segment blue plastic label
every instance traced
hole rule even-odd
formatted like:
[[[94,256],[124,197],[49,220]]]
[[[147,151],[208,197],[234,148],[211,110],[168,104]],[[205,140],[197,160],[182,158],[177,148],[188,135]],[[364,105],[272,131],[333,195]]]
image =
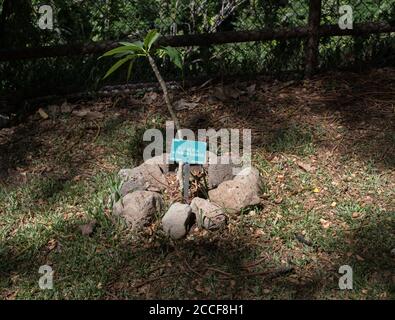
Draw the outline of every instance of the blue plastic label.
[[[194,141],[186,140],[174,139],[172,142],[170,158],[171,161],[188,163],[191,164],[206,164],[206,153],[207,143],[205,142]]]

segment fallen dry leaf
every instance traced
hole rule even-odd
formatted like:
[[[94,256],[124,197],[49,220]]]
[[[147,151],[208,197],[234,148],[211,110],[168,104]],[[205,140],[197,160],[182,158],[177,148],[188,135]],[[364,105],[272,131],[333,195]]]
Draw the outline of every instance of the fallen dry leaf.
[[[198,103],[194,102],[187,102],[186,100],[182,99],[181,99],[174,103],[174,106],[176,111],[187,110],[191,110],[195,109],[198,105]]]
[[[47,246],[48,250],[52,251],[53,250],[57,247],[57,241],[55,239],[51,239],[50,241],[49,239]]]
[[[331,225],[331,222],[326,220],[322,218],[321,217],[320,222],[321,224],[324,229],[328,229]]]
[[[359,212],[356,212],[352,213],[352,218],[355,218],[353,219],[360,217],[360,213]]]
[[[278,199],[277,197],[274,201],[275,204],[281,204],[283,200],[280,196]]]
[[[74,115],[78,117],[85,117],[88,113],[89,112],[91,111],[87,109],[83,109],[81,110],[75,110],[71,113]]]
[[[71,113],[74,115],[78,117],[85,118],[88,120],[94,120],[103,118],[104,116],[101,112],[95,111],[91,111],[88,109],[84,109],[80,110],[75,110]]]
[[[356,257],[358,261],[364,261],[365,259],[357,254],[356,253]]]
[[[81,234],[84,236],[88,236],[92,234],[96,225],[96,220],[92,220],[92,221],[86,224],[79,226],[80,231],[81,229]]]
[[[306,163],[299,161],[298,160],[297,164],[301,169],[309,173],[311,173],[315,172],[316,168],[307,163]]]
[[[39,108],[37,112],[38,112],[42,119],[43,118],[44,120],[48,119],[49,116],[48,115],[42,108]]]
[[[247,92],[249,96],[251,96],[255,94],[256,88],[256,84],[253,84],[248,87],[247,88]]]
[[[91,111],[87,113],[85,117],[88,120],[94,120],[101,119],[105,116],[100,112],[96,111]]]
[[[72,111],[72,106],[70,105],[66,102],[65,102],[61,105],[60,109],[61,107],[61,112],[64,113],[71,113]]]
[[[156,99],[157,101],[158,95],[156,92],[147,92],[146,94],[145,92],[144,98],[143,96],[142,102],[148,104],[152,104]]]

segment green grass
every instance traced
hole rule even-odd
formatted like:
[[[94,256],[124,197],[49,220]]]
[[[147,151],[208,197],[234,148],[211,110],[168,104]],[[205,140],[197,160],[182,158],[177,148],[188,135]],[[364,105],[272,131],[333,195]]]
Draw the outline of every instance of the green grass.
[[[275,133],[264,148],[254,150],[254,163],[263,177],[262,191],[264,195],[261,205],[248,208],[239,215],[230,215],[228,227],[220,231],[208,232],[192,230],[188,238],[174,242],[165,237],[159,223],[162,212],[156,216],[151,226],[140,233],[133,233],[122,223],[111,218],[112,204],[119,199],[120,182],[115,173],[122,167],[139,163],[144,129],[153,127],[163,128],[163,119],[154,117],[154,123],[151,118],[137,128],[134,119],[107,118],[101,125],[100,135],[95,139],[95,132],[83,135],[93,124],[82,123],[76,125],[74,139],[76,149],[64,154],[64,135],[54,132],[43,136],[43,141],[50,141],[25,168],[28,172],[26,182],[0,186],[0,299],[129,299],[140,298],[179,299],[183,298],[218,299],[394,299],[393,271],[394,259],[390,253],[395,246],[395,225],[393,168],[380,166],[380,161],[369,157],[363,158],[351,152],[334,155],[328,160],[324,157],[317,137],[326,136],[325,129],[299,125],[291,126]],[[352,265],[354,272],[354,291],[342,291],[338,289],[339,267],[346,264]],[[55,272],[54,290],[39,290],[39,266],[49,264]],[[83,236],[78,227],[94,219],[98,222],[93,235]],[[300,157],[306,162],[316,159],[314,172],[305,172],[297,163]],[[272,271],[285,266],[294,267],[290,274],[269,278]],[[47,157],[48,149],[53,150],[57,160],[50,169],[40,174],[42,168],[53,164],[53,158]],[[303,235],[312,245],[303,244],[295,235]]]
[[[177,265],[185,260],[198,272],[206,264],[234,275],[235,280],[224,280],[220,273],[210,273],[194,281],[190,290],[186,284],[193,280],[188,275],[175,276],[162,287],[155,289],[154,296],[164,298],[197,297],[216,297],[231,298],[244,297],[267,298],[334,297],[339,298],[381,298],[384,292],[387,298],[394,294],[391,284],[372,276],[375,272],[391,270],[389,252],[394,243],[391,235],[394,217],[370,206],[364,206],[353,200],[341,202],[335,209],[336,219],[349,225],[356,233],[357,241],[347,245],[347,232],[335,227],[337,234],[333,237],[333,229],[323,230],[319,222],[323,211],[303,209],[303,197],[296,195],[285,198],[280,205],[270,206],[270,212],[256,206],[254,215],[245,214],[230,222],[236,229],[231,233],[215,240],[219,235],[211,233],[195,242],[187,241],[173,247],[158,229],[152,240],[131,234],[122,225],[114,224],[107,216],[113,199],[109,196],[118,188],[118,181],[110,174],[99,174],[86,181],[59,183],[50,179],[34,180],[26,186],[1,191],[2,217],[0,231],[1,279],[0,286],[4,295],[13,291],[18,299],[55,299],[134,298],[142,297],[144,291],[135,290],[132,285],[153,277],[150,271],[160,264],[172,263],[172,267],[163,267],[177,273]],[[293,283],[281,279],[265,282],[253,277],[245,279],[236,275],[242,274],[241,265],[248,261],[257,260],[263,254],[270,256],[270,260],[257,267],[256,271],[277,267],[290,262],[301,275],[315,265],[319,265],[321,251],[327,254],[337,253],[337,262],[322,266],[311,274],[306,272],[311,279]],[[354,265],[354,291],[345,293],[338,290],[336,269],[341,264]],[[38,267],[47,263],[55,269],[54,290],[39,290],[38,285]],[[78,226],[93,218],[99,221],[94,235],[88,237],[80,235]],[[313,248],[302,244],[295,239],[295,233],[302,233],[314,243]],[[302,184],[310,185],[311,177],[303,173],[296,176]],[[252,234],[251,228],[263,232],[255,241],[247,242]],[[352,219],[353,212],[359,212],[365,217],[363,221]],[[262,165],[274,175],[279,166]],[[47,248],[51,240],[56,242],[55,248]],[[64,218],[71,208],[75,213],[68,218]],[[364,262],[355,258],[355,254],[362,255]],[[43,203],[37,203],[37,199],[45,199]],[[346,256],[349,251],[354,252],[351,257]],[[305,283],[306,290],[299,289]],[[268,181],[268,191],[272,187]],[[290,183],[289,190],[294,188]],[[280,244],[280,252],[276,245]]]
[[[313,142],[313,134],[311,129],[307,127],[293,125],[287,128],[277,130],[277,131],[273,136],[268,146],[268,150],[271,152],[283,152],[300,155],[301,156],[306,156],[314,153],[315,150]]]

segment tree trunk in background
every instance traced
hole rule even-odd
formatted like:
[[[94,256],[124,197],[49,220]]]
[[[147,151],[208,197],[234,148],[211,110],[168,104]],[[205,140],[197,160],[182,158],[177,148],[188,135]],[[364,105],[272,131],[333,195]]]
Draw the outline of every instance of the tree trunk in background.
[[[33,17],[33,8],[30,0],[4,0],[2,13],[0,17],[0,48],[7,48],[24,47],[28,44],[36,44],[36,38],[35,30],[32,19]]]
[[[12,1],[14,0],[4,0],[2,7],[2,11],[0,17],[0,48],[2,47],[6,47],[5,34],[6,36],[6,25],[7,17],[9,17],[10,16],[12,12],[11,10],[12,6]]]
[[[321,0],[310,0],[309,11],[309,22],[308,20],[309,36],[307,41],[306,52],[306,64],[305,73],[307,77],[311,77],[314,73],[318,65],[319,47],[319,41],[320,37],[319,35],[321,16],[321,12],[322,4]]]

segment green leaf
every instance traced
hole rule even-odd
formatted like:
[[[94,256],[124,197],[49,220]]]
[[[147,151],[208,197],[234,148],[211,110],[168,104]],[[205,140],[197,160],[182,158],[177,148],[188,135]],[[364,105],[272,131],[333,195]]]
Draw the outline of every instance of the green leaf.
[[[131,76],[132,69],[135,59],[132,59],[129,64],[127,76],[127,80],[128,82]]]
[[[159,32],[156,30],[152,30],[150,31],[149,31],[144,40],[144,48],[148,51],[150,50],[152,46],[157,40],[160,36]]]
[[[125,46],[132,45],[140,47],[142,50],[144,47],[144,43],[141,41],[136,41],[132,43],[130,42],[120,42],[120,44]]]
[[[156,54],[158,57],[163,59],[167,54],[166,50],[162,48],[158,48],[160,49],[157,49]]]
[[[130,60],[134,58],[134,56],[132,55],[128,55],[128,56],[118,61],[108,70],[106,74],[103,78],[103,80],[105,79],[113,73],[118,69],[125,63]]]
[[[120,47],[118,47],[104,53],[99,59],[103,58],[104,57],[115,55],[121,53],[123,53],[130,50],[128,49],[124,46]]]
[[[126,47],[137,52],[141,52],[139,53],[145,52],[144,47],[144,46],[143,42],[139,41],[137,41],[132,43],[128,42],[121,42],[119,43]]]
[[[180,51],[175,48],[168,46],[167,47],[163,47],[157,51],[158,54],[162,59],[164,55],[167,55],[170,59],[171,62],[175,64],[178,68],[182,69],[182,60]]]
[[[135,55],[135,53],[131,51],[127,51],[117,54],[113,55],[115,56],[113,57],[118,59],[123,57],[127,55]]]
[[[143,53],[144,51],[143,47],[140,46],[136,43],[127,43],[119,43],[123,45],[122,46],[115,48],[103,54],[99,59],[100,59],[103,57],[111,56],[116,55],[124,55],[130,53],[130,54],[137,53]]]

